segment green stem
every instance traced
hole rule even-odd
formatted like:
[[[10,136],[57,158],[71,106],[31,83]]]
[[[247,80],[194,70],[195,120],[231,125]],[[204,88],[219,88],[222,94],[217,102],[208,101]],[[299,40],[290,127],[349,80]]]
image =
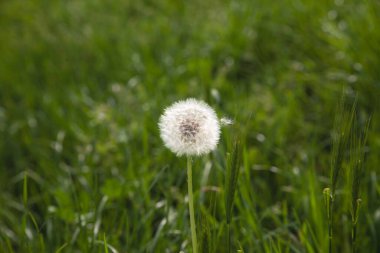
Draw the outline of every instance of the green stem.
[[[357,225],[359,217],[359,212],[361,204],[361,199],[359,198],[357,198],[355,202],[353,202],[352,223],[352,231],[351,235],[352,243],[352,252],[355,253],[357,252],[356,248],[357,248],[356,244],[357,240],[356,241],[357,235]]]
[[[334,196],[332,195],[331,194],[330,198],[329,221],[329,253],[332,253],[332,248],[333,232],[333,212]]]
[[[352,253],[356,253],[356,223],[354,223],[352,229]]]
[[[227,249],[228,253],[232,252],[231,251],[231,243],[230,228],[230,223],[227,223]]]
[[[188,191],[189,205],[190,221],[191,229],[192,243],[193,249],[193,253],[197,253],[197,244],[196,227],[194,213],[193,191],[192,186],[192,164],[191,157],[188,156],[187,159],[187,164],[188,184]]]

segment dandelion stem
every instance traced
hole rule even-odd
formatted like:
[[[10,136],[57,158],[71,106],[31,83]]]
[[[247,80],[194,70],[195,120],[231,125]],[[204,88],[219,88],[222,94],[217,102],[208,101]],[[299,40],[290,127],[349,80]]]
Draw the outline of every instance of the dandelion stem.
[[[188,184],[188,191],[189,209],[190,217],[191,233],[192,239],[193,253],[197,253],[197,244],[196,227],[194,213],[193,191],[192,188],[192,161],[190,156],[188,156],[187,159],[187,164]]]

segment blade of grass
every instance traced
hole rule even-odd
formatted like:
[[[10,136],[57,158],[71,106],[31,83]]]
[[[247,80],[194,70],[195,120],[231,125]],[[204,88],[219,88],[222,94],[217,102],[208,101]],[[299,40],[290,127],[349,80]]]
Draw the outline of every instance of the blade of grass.
[[[336,114],[334,126],[333,147],[332,155],[331,159],[330,182],[330,189],[328,190],[330,194],[330,199],[326,202],[328,207],[327,215],[328,217],[329,249],[329,253],[333,252],[333,239],[334,217],[334,205],[336,189],[337,185],[341,172],[349,138],[352,127],[352,124],[356,114],[357,100],[357,96],[349,112],[346,108],[345,96],[343,94]],[[325,189],[325,194],[327,191]]]
[[[233,148],[231,155],[227,154],[227,168],[225,180],[225,187],[226,191],[225,196],[226,220],[227,226],[227,248],[228,252],[231,252],[231,224],[232,210],[235,192],[237,184],[238,177],[240,169],[241,156],[240,153],[240,142],[237,140],[235,140]]]
[[[352,222],[351,233],[351,249],[353,253],[357,252],[357,237],[357,226],[360,208],[361,204],[360,191],[361,180],[363,176],[363,164],[365,156],[365,152],[364,150],[367,140],[370,122],[369,118],[366,123],[366,127],[363,133],[360,133],[358,129],[351,134],[351,152],[350,161],[351,187],[351,218]]]
[[[105,232],[103,235],[104,247],[105,253],[108,253],[108,248],[106,239]]]

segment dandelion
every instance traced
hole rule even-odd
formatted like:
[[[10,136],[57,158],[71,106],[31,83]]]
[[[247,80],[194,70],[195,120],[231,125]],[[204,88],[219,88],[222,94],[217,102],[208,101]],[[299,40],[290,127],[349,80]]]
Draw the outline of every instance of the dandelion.
[[[198,248],[197,244],[196,227],[194,215],[194,209],[192,183],[192,167],[191,156],[201,155],[206,154],[215,149],[219,141],[220,135],[220,126],[219,121],[215,112],[211,107],[204,102],[191,98],[182,101],[176,102],[172,106],[168,107],[160,118],[159,122],[160,134],[165,146],[175,153],[179,156],[186,155],[187,159],[188,192],[191,233],[192,239],[193,252],[197,253]]]
[[[191,98],[186,100],[177,102],[166,109],[160,119],[159,126],[162,140],[163,140],[166,147],[179,156],[185,155],[189,156],[206,154],[215,149],[219,141],[220,131],[219,121],[214,110],[204,102]]]

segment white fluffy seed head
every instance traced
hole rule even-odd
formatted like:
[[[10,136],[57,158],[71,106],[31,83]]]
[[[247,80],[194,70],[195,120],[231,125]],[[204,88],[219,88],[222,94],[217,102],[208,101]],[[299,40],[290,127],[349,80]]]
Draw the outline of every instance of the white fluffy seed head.
[[[218,143],[220,135],[220,128],[219,121],[215,112],[211,107],[204,102],[191,98],[182,101],[176,102],[165,110],[159,121],[160,135],[166,147],[179,156],[186,155],[190,156],[195,155],[201,155],[206,154],[215,149]]]

